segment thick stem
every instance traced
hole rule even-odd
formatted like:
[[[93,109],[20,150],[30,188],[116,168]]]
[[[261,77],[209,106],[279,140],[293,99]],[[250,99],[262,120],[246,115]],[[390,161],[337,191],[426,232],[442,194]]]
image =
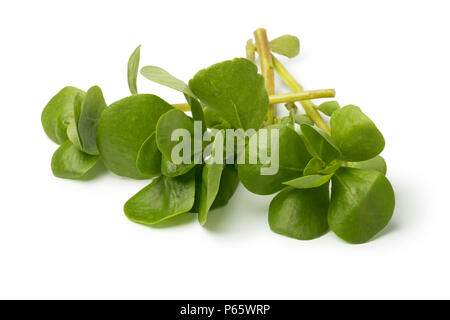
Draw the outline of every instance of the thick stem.
[[[282,94],[278,94],[269,96],[269,103],[272,104],[285,103],[289,102],[302,101],[313,99],[326,98],[331,98],[335,96],[335,89],[324,89],[322,90],[318,90],[295,92]],[[190,105],[186,103],[179,104],[173,104],[173,107],[179,110],[184,111],[190,111]]]
[[[271,52],[267,35],[266,30],[261,27],[254,32],[255,41],[255,45],[258,52],[260,62],[261,72],[265,80],[265,86],[269,96],[275,94],[274,81],[274,72],[272,64]],[[268,124],[272,124],[276,115],[275,106],[271,105],[270,104],[268,112]]]
[[[272,55],[272,60],[273,66],[285,83],[290,87],[292,91],[297,92],[304,92],[303,88],[295,79],[286,69],[277,58]],[[330,135],[331,131],[329,125],[325,121],[316,109],[314,105],[311,101],[307,100],[302,100],[304,101],[299,101],[307,114],[314,122],[319,128],[323,130]]]

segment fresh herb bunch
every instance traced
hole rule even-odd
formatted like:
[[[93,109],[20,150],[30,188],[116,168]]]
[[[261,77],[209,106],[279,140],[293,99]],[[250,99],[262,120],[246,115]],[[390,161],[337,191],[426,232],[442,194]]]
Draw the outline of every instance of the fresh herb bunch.
[[[52,157],[52,171],[55,176],[70,179],[81,178],[93,168],[100,159],[109,170],[118,175],[135,179],[153,179],[151,183],[127,201],[124,207],[125,214],[130,220],[147,225],[153,225],[184,213],[197,213],[200,224],[205,224],[210,210],[226,205],[235,192],[240,181],[251,192],[262,195],[277,194],[270,203],[268,220],[271,229],[276,233],[302,240],[315,239],[330,230],[349,243],[366,243],[387,225],[392,216],[395,204],[394,191],[386,176],[386,163],[380,155],[385,145],[384,138],[375,125],[358,107],[351,105],[342,107],[335,101],[328,101],[317,106],[311,100],[317,98],[334,97],[334,90],[305,91],[272,53],[292,58],[300,54],[299,38],[289,35],[282,36],[269,42],[265,29],[258,29],[246,45],[246,57],[222,62],[200,71],[186,84],[159,67],[145,66],[139,71],[145,78],[178,91],[184,95],[186,103],[170,104],[153,94],[138,94],[137,83],[140,59],[140,45],[132,54],[128,63],[128,84],[132,95],[106,106],[100,87],[94,86],[86,92],[73,87],[66,87],[53,97],[42,113],[43,128],[50,139],[60,145]],[[243,145],[245,151],[224,162],[201,158],[206,148],[227,144],[224,140],[216,138],[227,129],[254,129],[256,139],[269,141],[275,129],[279,135],[279,142],[276,146],[279,157],[279,169],[275,175],[263,175],[261,170],[269,165],[263,161],[252,163],[246,160],[263,151]],[[210,137],[211,146],[192,138],[191,164],[176,164],[171,157],[176,144],[170,137],[174,129],[183,129],[195,136],[195,121],[201,121],[201,133]],[[274,70],[293,91],[286,94],[275,94]],[[284,102],[289,113],[287,117],[277,118],[276,104]],[[295,101],[299,101],[306,113],[298,114]],[[255,53],[259,56],[261,75],[255,63]],[[225,154],[213,154],[211,158],[224,160]],[[265,153],[275,152],[267,142]],[[330,117],[330,126],[323,116]]]

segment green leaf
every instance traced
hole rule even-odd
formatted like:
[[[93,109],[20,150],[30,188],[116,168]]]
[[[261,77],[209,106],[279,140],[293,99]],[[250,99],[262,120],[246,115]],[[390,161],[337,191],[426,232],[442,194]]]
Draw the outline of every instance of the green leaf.
[[[395,205],[395,199],[394,192],[390,183],[383,174],[377,171],[352,168],[341,168],[335,175],[333,179],[331,201],[328,215],[328,219],[330,227],[338,236],[347,242],[357,244],[367,242],[372,238],[386,226],[392,217]]]
[[[181,92],[187,95],[195,98],[195,96],[191,90],[188,85],[181,80],[173,76],[169,73],[163,69],[155,66],[146,66],[141,69],[142,75],[149,80],[168,87]]]
[[[304,114],[295,114],[294,117],[295,122],[300,125],[303,124],[308,124],[312,126],[314,125],[314,123],[313,121],[308,115]]]
[[[323,169],[325,165],[323,161],[318,158],[312,158],[308,163],[305,168],[303,174],[306,176],[318,173],[319,171]]]
[[[184,164],[196,163],[195,159],[202,156],[202,147],[203,141],[201,140],[195,141],[196,136],[194,130],[194,120],[181,111],[174,109],[163,115],[158,121],[156,129],[156,140],[159,149],[168,160],[176,164],[181,164],[176,162],[172,158],[172,149],[178,145],[187,141],[186,148],[181,150],[182,152],[177,153],[182,159]],[[175,130],[184,130],[186,136],[182,135],[179,140],[176,139],[172,140],[172,136]],[[202,139],[202,133],[199,129],[199,138]]]
[[[203,168],[200,200],[199,207],[199,212],[198,219],[201,225],[203,225],[206,223],[207,215],[218,193],[220,185],[221,176],[224,165],[215,163],[209,163],[211,164],[206,164]]]
[[[288,35],[283,35],[271,41],[270,42],[269,44],[271,51],[285,56],[289,58],[291,58],[295,57],[299,54],[300,48],[300,44],[299,40],[296,36]]]
[[[140,50],[141,46],[139,45],[134,51],[130,57],[128,63],[128,70],[127,74],[128,78],[128,84],[131,94],[135,95],[138,93],[137,88],[137,83],[136,85],[139,66],[140,58]]]
[[[73,104],[73,119],[72,121],[67,128],[67,137],[78,150],[83,151],[78,125],[80,116],[81,116],[83,99],[82,99],[81,95],[77,94],[74,99]]]
[[[343,164],[345,162],[341,161],[334,161],[329,164],[329,165],[322,169],[318,171],[318,173],[327,175],[328,174],[332,174],[338,170]]]
[[[51,165],[53,174],[57,177],[68,179],[76,179],[80,178],[86,174],[97,162],[99,158],[98,156],[89,155],[77,149],[70,141],[66,141],[57,149],[52,158]]]
[[[385,161],[383,157],[379,156],[377,156],[374,158],[369,160],[358,162],[350,162],[346,164],[346,166],[356,168],[374,170],[378,171],[385,175],[386,175],[387,170],[387,166]]]
[[[203,110],[203,108],[200,102],[195,98],[185,94],[185,97],[187,101],[191,108],[192,118],[196,121],[201,121],[202,125],[202,132],[205,132],[207,127]]]
[[[339,149],[329,135],[328,135],[320,129],[311,126],[307,124],[301,124],[300,126],[307,146],[309,151],[313,156],[323,160],[326,164],[340,157],[340,153]]]
[[[203,112],[204,112],[204,116],[206,125],[208,128],[212,128],[223,129],[231,128],[231,125],[225,120],[217,113],[211,109],[209,108],[205,108]]]
[[[97,145],[106,167],[117,175],[138,179],[146,178],[138,170],[136,166],[137,155],[143,143],[155,130],[157,122],[161,115],[174,108],[160,98],[156,96],[148,94],[139,94],[122,99],[112,104],[103,112],[98,126],[97,137]]]
[[[284,183],[284,184],[292,187],[298,189],[305,189],[316,188],[321,186],[329,182],[329,181],[333,176],[333,174],[326,175],[322,175],[314,174],[316,175],[311,175],[305,176],[298,178],[285,182]]]
[[[348,105],[334,112],[331,118],[331,135],[333,139],[337,144],[342,153],[344,160],[351,161],[361,161],[368,160],[373,158],[383,151],[385,144],[385,140],[373,122],[357,107],[352,105]]]
[[[336,101],[328,101],[323,103],[318,106],[318,110],[319,110],[323,113],[328,116],[332,116],[332,115],[336,110],[340,109],[340,106],[338,102]]]
[[[58,144],[62,144],[68,139],[67,134],[67,128],[73,119],[74,98],[79,94],[83,97],[85,93],[80,89],[73,87],[65,87],[54,96],[43,110],[41,117],[43,128],[49,138]]]
[[[259,142],[258,150],[247,145],[245,152],[245,163],[238,165],[238,169],[239,177],[245,187],[250,191],[257,194],[264,195],[272,194],[284,188],[283,182],[301,176],[304,168],[312,158],[308,151],[302,138],[297,132],[287,126],[277,125],[272,125],[258,131],[257,136]],[[279,170],[274,174],[262,174],[261,169],[265,168],[265,171],[271,167]],[[276,134],[274,130],[277,130],[279,139],[274,141],[274,147],[278,149],[272,150],[272,136]],[[278,166],[270,160],[273,155],[279,154]],[[268,156],[266,160],[262,161],[257,155],[261,153]],[[266,147],[260,147],[261,143],[266,137]],[[258,159],[256,165],[250,162],[251,158]],[[241,163],[243,159],[239,159]]]
[[[238,58],[233,60],[222,62],[200,71],[189,82],[189,86],[195,95],[208,107],[217,113],[234,127],[247,129],[251,128],[255,129],[259,129],[265,120],[269,105],[269,101],[264,82],[264,78],[258,74],[256,65],[250,61],[244,58]]]
[[[136,166],[138,170],[142,176],[151,177],[157,176],[161,174],[161,153],[157,147],[156,140],[156,135],[154,131],[144,142],[141,147],[138,153],[136,162]]]
[[[97,86],[93,86],[87,91],[78,121],[78,129],[82,150],[88,154],[97,155],[99,154],[96,139],[98,124],[103,111],[107,108],[101,89]]]
[[[327,232],[329,228],[328,226],[327,215],[329,203],[329,186],[327,184],[319,188],[311,189],[303,189],[303,190],[288,188],[279,193],[270,203],[269,212],[269,224],[272,231],[285,236],[301,240],[310,240],[321,236]]]
[[[194,202],[195,192],[195,181],[194,170],[182,176],[172,178],[161,176],[156,178],[148,185],[127,201],[124,207],[125,215],[132,221],[147,225],[152,225],[188,211],[192,208]]]
[[[239,180],[238,173],[234,165],[225,165],[222,172],[222,177],[221,175],[219,190],[213,203],[211,209],[222,207],[226,205],[234,194],[239,184]]]
[[[195,163],[187,164],[174,164],[163,155],[162,154],[161,165],[161,171],[164,176],[170,177],[174,177],[182,175],[188,172],[196,166],[196,164]]]

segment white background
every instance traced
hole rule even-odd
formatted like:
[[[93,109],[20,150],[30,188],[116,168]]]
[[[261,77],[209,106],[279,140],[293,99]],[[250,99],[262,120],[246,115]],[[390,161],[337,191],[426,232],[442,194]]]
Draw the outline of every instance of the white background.
[[[448,1],[157,1],[78,1],[2,1],[0,5],[0,137],[1,141],[0,250],[0,298],[182,298],[223,299],[405,298],[450,298],[449,211],[449,123],[450,25]],[[129,56],[138,44],[142,44],[141,65],[159,65],[186,82],[200,69],[217,62],[243,55],[245,43],[257,27],[266,27],[270,38],[289,33],[301,37],[301,55],[293,60],[281,59],[306,89],[336,88],[340,104],[357,104],[371,117],[385,136],[387,144],[383,154],[389,165],[388,176],[396,190],[397,204],[393,219],[387,228],[371,242],[357,246],[344,243],[331,232],[317,240],[303,242],[279,236],[270,231],[267,222],[267,210],[271,198],[252,195],[241,186],[229,205],[212,213],[204,229],[193,218],[172,228],[150,228],[129,222],[121,211],[125,201],[149,182],[121,178],[101,170],[89,181],[71,181],[53,177],[50,168],[51,156],[57,146],[46,137],[40,122],[41,111],[51,97],[67,84],[87,90],[91,85],[100,85],[109,104],[127,95],[126,66]],[[182,102],[184,97],[139,77],[138,87],[141,92],[155,93],[173,103]],[[278,84],[279,93],[287,89]]]

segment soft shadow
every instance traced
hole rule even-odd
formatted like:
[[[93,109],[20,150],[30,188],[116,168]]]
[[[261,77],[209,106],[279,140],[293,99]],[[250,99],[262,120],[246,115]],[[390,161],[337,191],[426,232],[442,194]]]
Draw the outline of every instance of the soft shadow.
[[[375,241],[384,236],[392,233],[399,229],[399,228],[396,222],[392,221],[389,224],[373,238],[369,241]]]

